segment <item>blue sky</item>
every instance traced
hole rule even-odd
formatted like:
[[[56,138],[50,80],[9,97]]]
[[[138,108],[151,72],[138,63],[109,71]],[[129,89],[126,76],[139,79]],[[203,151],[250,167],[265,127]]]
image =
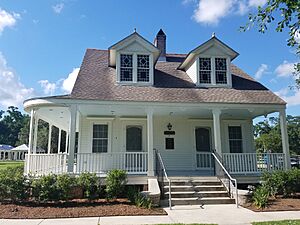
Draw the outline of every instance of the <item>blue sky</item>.
[[[0,109],[5,109],[9,105],[17,105],[22,107],[22,101],[29,97],[68,93],[76,77],[86,48],[106,49],[121,39],[133,32],[134,28],[149,41],[153,41],[154,37],[161,27],[167,35],[167,52],[174,53],[186,53],[210,38],[214,31],[217,37],[241,54],[233,62],[249,74],[256,78],[266,86],[284,98],[288,103],[288,114],[299,115],[300,103],[300,92],[296,90],[292,91],[287,88],[295,82],[292,76],[293,64],[299,60],[293,50],[286,46],[287,32],[276,33],[272,26],[266,34],[260,34],[254,29],[244,33],[239,31],[239,27],[246,23],[248,13],[254,10],[259,5],[264,4],[267,0],[168,0],[147,1],[133,0],[121,1],[112,0],[108,1],[76,0],[41,1],[31,0],[24,1],[14,0],[1,0],[0,5]]]

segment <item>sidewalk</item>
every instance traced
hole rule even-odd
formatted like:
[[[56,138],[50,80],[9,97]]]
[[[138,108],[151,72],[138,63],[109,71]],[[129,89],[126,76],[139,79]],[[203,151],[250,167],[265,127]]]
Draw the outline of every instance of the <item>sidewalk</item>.
[[[166,208],[164,209],[168,212],[168,216],[131,216],[109,217],[75,218],[67,219],[50,219],[24,220],[0,219],[0,225],[96,225],[100,223],[102,225],[129,225],[152,224],[159,224],[163,223],[167,224],[178,223],[213,223],[223,225],[246,225],[256,221],[266,221],[290,219],[300,219],[300,211],[270,212],[253,212],[247,209],[240,207],[238,208],[234,205],[207,205],[202,209],[198,206],[177,206],[172,209]]]

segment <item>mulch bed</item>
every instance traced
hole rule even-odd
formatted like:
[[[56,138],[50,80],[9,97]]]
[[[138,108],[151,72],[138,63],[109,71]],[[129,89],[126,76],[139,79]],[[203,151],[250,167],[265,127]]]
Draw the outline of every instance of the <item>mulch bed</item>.
[[[150,209],[140,208],[133,205],[126,199],[119,199],[112,201],[108,202],[105,200],[101,199],[99,200],[90,201],[86,200],[75,200],[68,202],[61,202],[39,203],[30,202],[18,203],[0,203],[0,219],[36,219],[59,218],[82,217],[93,217],[116,216],[123,216],[146,215],[168,215],[162,208],[154,208]]]
[[[256,212],[262,212],[281,211],[300,211],[300,194],[292,198],[282,198],[282,196],[278,196],[275,200],[275,198],[270,198],[268,205],[265,208],[261,209],[257,209],[252,203],[248,203],[244,205],[244,207]]]

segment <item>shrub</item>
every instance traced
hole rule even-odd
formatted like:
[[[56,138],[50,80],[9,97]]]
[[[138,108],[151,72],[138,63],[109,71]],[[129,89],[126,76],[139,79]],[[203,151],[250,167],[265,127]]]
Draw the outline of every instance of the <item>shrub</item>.
[[[255,189],[255,190],[253,194],[252,198],[254,205],[258,208],[262,208],[266,207],[266,206],[268,202],[269,196],[270,194],[268,188],[264,185],[262,185]]]
[[[62,200],[68,200],[72,198],[72,190],[75,188],[76,184],[76,178],[67,174],[61,174],[63,175],[58,175],[56,179],[56,184],[59,194],[59,199]]]
[[[95,173],[91,173],[85,172],[86,173],[82,173],[78,178],[78,185],[83,188],[84,193],[84,197],[90,199],[98,197],[101,190],[100,180],[96,175]]]
[[[39,201],[56,201],[60,199],[60,196],[59,189],[56,182],[57,182],[57,176],[53,174],[48,174],[50,175],[45,175],[33,180],[32,183],[32,194],[35,199]]]
[[[26,179],[26,178],[23,174],[23,166],[18,166],[16,167],[9,167],[0,171],[0,200],[5,200],[5,199],[14,201],[27,199],[29,196],[29,190],[30,184]]]
[[[153,207],[153,203],[152,203],[151,199],[139,192],[138,189],[134,188],[130,188],[129,190],[128,188],[127,194],[128,200],[134,204],[138,207],[142,207],[147,208],[149,209]]]
[[[125,186],[127,182],[127,176],[126,171],[116,169],[116,170],[110,170],[106,178],[106,189],[107,199],[113,199],[119,197],[124,191]]]

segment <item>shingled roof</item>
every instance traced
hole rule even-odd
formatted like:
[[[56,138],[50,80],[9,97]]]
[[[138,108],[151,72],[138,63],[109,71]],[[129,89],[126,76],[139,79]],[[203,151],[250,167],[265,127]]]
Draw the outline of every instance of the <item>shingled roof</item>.
[[[108,66],[108,50],[87,49],[78,76],[71,94],[69,98],[76,99],[96,100],[107,101],[132,101],[155,102],[190,103],[233,103],[264,104],[286,104],[283,100],[276,95],[233,64],[231,65],[232,79],[232,88],[210,88],[196,87],[186,72],[177,69],[186,56],[185,54],[167,54],[167,58],[166,62],[157,62],[154,72],[154,86],[148,86],[122,85],[116,83],[116,69]]]

